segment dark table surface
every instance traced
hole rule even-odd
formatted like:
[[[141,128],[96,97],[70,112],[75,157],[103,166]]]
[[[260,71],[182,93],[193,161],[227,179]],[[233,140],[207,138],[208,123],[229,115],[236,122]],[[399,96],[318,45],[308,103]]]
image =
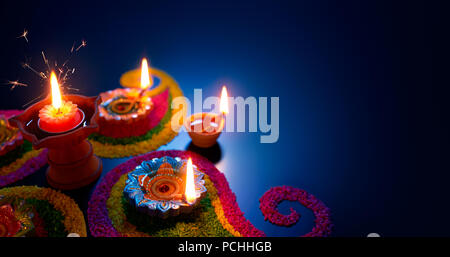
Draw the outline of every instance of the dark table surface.
[[[141,3],[46,2],[24,3],[18,2],[1,3],[0,24],[0,79],[24,81],[30,85],[10,91],[7,86],[0,87],[0,109],[19,108],[45,90],[34,75],[19,66],[26,57],[34,65],[42,67],[40,52],[44,49],[49,59],[64,61],[74,41],[87,40],[87,45],[72,58],[71,63],[77,69],[71,81],[81,94],[94,95],[119,86],[118,79],[123,72],[139,66],[140,59],[146,55],[153,66],[164,70],[175,78],[187,97],[192,101],[194,88],[203,88],[203,96],[218,96],[221,84],[227,84],[231,96],[280,97],[280,134],[278,142],[271,144],[260,144],[260,133],[224,133],[212,155],[218,155],[217,167],[224,173],[246,218],[269,236],[298,236],[310,231],[314,220],[312,213],[297,203],[285,202],[280,205],[281,211],[287,214],[291,206],[302,214],[300,221],[290,228],[277,227],[265,221],[259,209],[259,199],[271,186],[288,185],[304,189],[318,197],[331,209],[334,228],[332,235],[364,237],[372,231],[387,236],[449,236],[450,222],[448,218],[449,144],[448,114],[444,111],[448,90],[437,87],[433,77],[432,27],[437,18],[432,11],[436,6],[422,2],[344,1],[253,1],[184,1],[180,2],[148,1]],[[65,193],[73,197],[84,211],[95,184],[85,188]],[[160,149],[188,149],[191,142],[186,132],[181,132],[174,140]],[[16,184],[47,186],[44,169]],[[104,168],[102,176],[127,159],[103,159]],[[29,32],[29,43],[17,38],[25,27]]]

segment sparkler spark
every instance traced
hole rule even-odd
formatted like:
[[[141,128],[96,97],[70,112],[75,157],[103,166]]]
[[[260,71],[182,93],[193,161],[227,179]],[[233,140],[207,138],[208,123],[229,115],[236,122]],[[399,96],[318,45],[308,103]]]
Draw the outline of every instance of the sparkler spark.
[[[70,85],[63,87],[63,89],[77,91],[78,93],[79,89],[77,88],[70,87],[72,86]]]
[[[7,85],[11,86],[10,87],[10,90],[12,90],[18,86],[20,86],[27,87],[28,85],[24,83],[22,83],[16,80],[17,81],[6,81],[8,82],[4,84]]]
[[[47,79],[47,77],[44,72],[39,72],[33,68],[27,63],[24,63],[22,64],[23,68],[31,70],[31,71],[43,79]]]
[[[48,59],[46,57],[44,51],[41,51],[41,53],[43,60],[46,65],[49,71],[50,70],[51,70],[50,66],[49,65]]]
[[[23,109],[24,108],[30,105],[40,99],[45,97],[47,94],[47,92],[43,92],[45,93],[42,93],[38,96],[35,98],[34,98],[25,104],[23,105]]]
[[[25,28],[23,32],[20,36],[16,37],[18,38],[22,38],[23,37],[27,43],[29,42],[27,37],[28,33],[28,32]]]
[[[75,43],[77,42],[74,42],[71,48],[70,53],[70,54],[67,60],[63,62],[62,67],[65,67],[66,65],[70,60],[73,55],[74,49],[75,51],[76,52],[87,45],[87,42],[85,40],[81,40],[81,44],[75,49]],[[72,72],[73,75],[74,71],[74,69]]]
[[[77,51],[81,48],[86,46],[87,44],[88,43],[84,40],[82,40],[80,46],[77,47],[75,51]]]
[[[65,72],[62,80],[65,81],[66,81],[67,77],[68,77],[69,73],[72,74],[73,74],[73,69],[67,69]],[[61,72],[61,69],[60,70]]]

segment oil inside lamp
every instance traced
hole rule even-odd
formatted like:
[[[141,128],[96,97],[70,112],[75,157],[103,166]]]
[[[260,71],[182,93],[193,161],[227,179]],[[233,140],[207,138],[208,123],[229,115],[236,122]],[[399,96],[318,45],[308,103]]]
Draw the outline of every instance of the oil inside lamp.
[[[56,76],[52,70],[50,79],[51,89],[52,104],[47,105],[42,108],[39,112],[39,119],[38,124],[41,130],[51,133],[59,133],[68,131],[78,127],[84,119],[84,115],[83,111],[70,101],[63,101],[61,95],[60,90]]]
[[[227,91],[226,86],[223,86],[222,89],[220,101],[220,114],[218,115],[214,113],[202,113],[202,115],[198,115],[194,114],[191,118],[190,127],[191,131],[198,133],[213,134],[219,132],[223,129],[224,116],[228,113],[228,95]]]
[[[220,135],[224,127],[225,121],[225,116],[228,112],[228,95],[227,90],[225,86],[223,86],[221,95],[220,104],[220,114],[212,113],[196,113],[192,115],[185,121],[184,125],[190,136],[192,140],[193,144],[199,147],[206,148],[213,146]]]

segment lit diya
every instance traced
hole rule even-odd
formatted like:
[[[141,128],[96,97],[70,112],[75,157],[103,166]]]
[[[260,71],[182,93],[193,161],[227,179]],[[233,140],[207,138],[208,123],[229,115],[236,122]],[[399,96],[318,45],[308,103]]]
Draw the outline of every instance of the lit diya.
[[[192,164],[192,160],[183,160],[178,157],[174,158],[166,156],[161,158],[155,158],[150,161],[144,161],[131,172],[129,173],[123,193],[128,202],[139,211],[154,216],[165,218],[178,215],[181,213],[189,213],[200,201],[205,194],[207,190],[205,186],[204,174],[197,169],[197,166]]]
[[[58,82],[53,71],[50,78],[51,90],[51,96],[29,107],[22,113],[9,119],[10,124],[19,129],[25,139],[32,142],[34,149],[48,148],[48,159],[49,167],[47,171],[47,180],[50,185],[56,188],[69,190],[81,187],[89,184],[97,179],[101,175],[102,165],[100,159],[95,156],[91,145],[86,139],[91,133],[99,131],[97,122],[98,116],[98,102],[101,100],[97,97],[87,97],[79,95],[61,95]]]
[[[196,113],[187,118],[184,124],[184,126],[192,140],[193,144],[199,147],[206,148],[213,146],[222,132],[225,124],[225,116],[228,112],[228,95],[227,90],[225,86],[223,86],[220,101],[220,114],[212,113],[213,112],[207,113],[204,112],[200,113]]]
[[[39,112],[39,117],[38,124],[39,128],[47,132],[52,133],[59,133],[68,131],[73,129],[79,126],[84,119],[84,112],[80,109],[76,107],[78,106],[70,101],[66,101],[62,100],[60,90],[56,76],[52,70],[50,79],[51,83],[51,88],[52,104],[45,105]]]
[[[125,137],[138,136],[144,134],[152,127],[149,118],[149,113],[151,112],[153,104],[151,98],[148,94],[148,89],[152,86],[153,82],[152,76],[150,75],[147,61],[144,57],[141,64],[140,83],[140,88],[120,88],[102,93],[100,95],[102,102],[99,108],[99,117],[100,129],[99,133],[106,136],[115,137]]]

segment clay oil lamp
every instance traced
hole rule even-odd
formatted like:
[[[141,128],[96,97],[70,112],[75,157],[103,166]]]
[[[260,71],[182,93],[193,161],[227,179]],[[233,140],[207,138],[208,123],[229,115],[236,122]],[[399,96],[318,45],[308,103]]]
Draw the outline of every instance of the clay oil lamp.
[[[191,212],[204,196],[207,190],[205,186],[204,174],[198,170],[196,165],[193,165],[191,159],[183,160],[178,157],[174,158],[166,156],[161,158],[155,158],[149,161],[142,162],[136,169],[129,173],[123,193],[128,202],[140,212],[153,216],[165,218]]]
[[[149,113],[151,112],[153,104],[151,98],[148,94],[153,82],[152,76],[150,74],[147,60],[144,58],[141,63],[140,82],[140,87],[136,88],[119,88],[102,93],[100,95],[102,102],[99,107],[99,120],[100,128],[99,133],[106,136],[113,137],[125,137],[138,136],[144,134],[150,129],[151,123],[149,119]]]
[[[203,112],[201,113],[196,113],[188,117],[185,122],[184,126],[192,140],[192,143],[197,146],[203,148],[207,148],[213,146],[222,132],[225,124],[225,116],[228,112],[228,97],[227,90],[225,86],[223,86],[220,101],[220,114],[213,113],[211,112],[207,113]]]
[[[67,95],[61,96],[59,84],[53,71],[50,78],[51,92],[51,96],[29,107],[21,114],[9,119],[10,124],[18,128],[26,140],[30,141],[35,149],[48,148],[48,159],[49,167],[47,171],[47,181],[52,187],[66,190],[75,189],[89,184],[96,180],[100,175],[102,170],[102,164],[100,159],[95,156],[91,145],[86,139],[91,133],[98,131],[98,105],[101,99],[97,97],[87,97],[79,95]]]

